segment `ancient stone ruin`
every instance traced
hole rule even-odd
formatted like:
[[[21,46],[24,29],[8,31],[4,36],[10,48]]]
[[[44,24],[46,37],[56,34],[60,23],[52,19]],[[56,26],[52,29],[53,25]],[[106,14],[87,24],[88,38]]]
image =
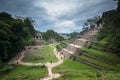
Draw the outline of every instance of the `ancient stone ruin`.
[[[101,26],[96,27],[98,26],[96,24],[94,28],[95,29],[91,29],[82,35],[81,38],[77,39],[71,44],[69,44],[66,48],[62,49],[62,52],[65,58],[71,58],[72,55],[75,54],[75,53],[80,55],[80,51],[81,53],[80,48],[84,47],[85,44],[89,41],[90,41],[95,37]]]

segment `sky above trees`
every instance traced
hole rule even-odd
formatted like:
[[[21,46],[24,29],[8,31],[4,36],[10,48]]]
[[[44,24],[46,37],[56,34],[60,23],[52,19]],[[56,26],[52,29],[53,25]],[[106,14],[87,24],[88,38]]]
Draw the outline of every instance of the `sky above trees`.
[[[20,16],[29,17],[33,18],[36,22],[35,23],[35,29],[39,30],[40,31],[45,31],[49,29],[52,29],[59,33],[69,33],[75,31],[81,31],[82,26],[85,20],[89,18],[91,18],[95,16],[101,15],[103,12],[117,8],[116,7],[116,3],[112,0],[0,0],[0,12],[4,11],[9,13],[15,16],[15,15]]]

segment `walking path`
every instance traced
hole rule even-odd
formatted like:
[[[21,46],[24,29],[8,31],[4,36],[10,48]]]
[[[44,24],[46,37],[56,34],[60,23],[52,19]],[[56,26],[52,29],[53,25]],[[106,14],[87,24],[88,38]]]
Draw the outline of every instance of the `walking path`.
[[[56,73],[58,74],[53,74],[52,71],[53,68],[63,63],[63,58],[65,57],[61,54],[59,53],[61,52],[57,52],[56,48],[51,45],[50,46],[54,48],[54,53],[55,55],[58,59],[58,61],[54,63],[51,63],[49,62],[43,64],[46,66],[48,70],[48,76],[45,77],[39,80],[52,80],[54,78],[58,78],[62,76],[63,75]],[[19,64],[27,66],[37,66],[44,65],[41,63],[33,63],[23,62],[22,60],[24,56],[25,52],[26,51],[22,51],[20,57],[16,60],[11,61],[7,64]]]
[[[61,77],[61,74],[56,73],[58,74],[53,74],[52,72],[52,68],[53,68],[63,63],[63,59],[65,57],[58,52],[57,51],[55,47],[54,49],[54,53],[57,58],[58,58],[58,62],[53,63],[49,63],[49,62],[44,65],[48,68],[48,76],[44,78],[40,79],[41,80],[52,80],[53,78],[57,78]]]
[[[40,63],[32,63],[28,62],[30,63],[26,62],[23,62],[22,60],[24,56],[25,52],[25,50],[21,52],[19,57],[18,55],[17,57],[19,58],[15,59],[14,59],[7,64],[12,64],[19,65],[17,64],[28,66],[39,66],[44,64]]]

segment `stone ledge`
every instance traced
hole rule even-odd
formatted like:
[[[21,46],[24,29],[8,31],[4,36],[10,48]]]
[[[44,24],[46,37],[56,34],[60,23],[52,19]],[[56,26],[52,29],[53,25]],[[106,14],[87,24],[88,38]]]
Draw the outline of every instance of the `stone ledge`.
[[[73,52],[66,50],[68,49],[62,49],[65,51],[71,54],[75,54]]]

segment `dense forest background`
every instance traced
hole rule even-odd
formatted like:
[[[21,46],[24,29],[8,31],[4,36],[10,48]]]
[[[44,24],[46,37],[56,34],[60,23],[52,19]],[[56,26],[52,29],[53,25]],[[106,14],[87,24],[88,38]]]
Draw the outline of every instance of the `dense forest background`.
[[[0,63],[2,63],[9,60],[10,58],[14,57],[17,53],[23,49],[24,49],[24,46],[27,45],[31,44],[32,42],[31,37],[32,39],[35,34],[35,30],[32,24],[32,20],[29,18],[13,18],[10,14],[3,12],[1,12],[0,15]]]
[[[109,48],[112,52],[118,54],[116,55],[120,55],[120,0],[114,0],[117,1],[118,5],[118,6],[116,10],[112,10],[107,12],[104,12],[102,16],[102,24],[103,26],[98,35],[98,40],[104,40],[102,41],[106,42],[105,48]]]

